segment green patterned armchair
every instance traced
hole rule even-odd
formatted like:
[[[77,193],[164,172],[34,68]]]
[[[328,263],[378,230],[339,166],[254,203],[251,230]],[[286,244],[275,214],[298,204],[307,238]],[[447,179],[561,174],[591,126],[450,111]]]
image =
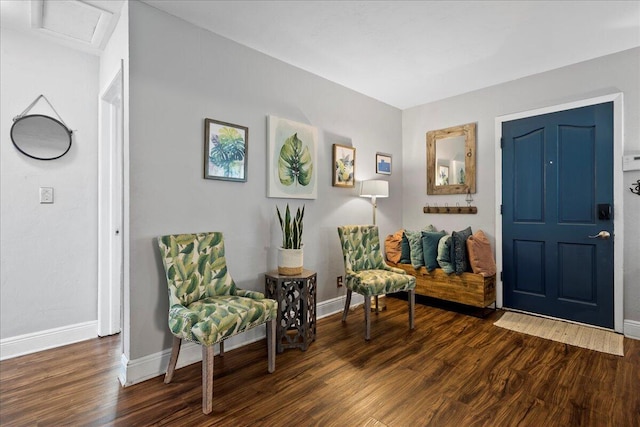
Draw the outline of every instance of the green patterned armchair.
[[[408,292],[409,316],[409,328],[414,330],[415,296],[415,278],[402,270],[388,266],[384,261],[381,250],[377,226],[369,225],[352,225],[337,227],[341,243],[345,268],[345,283],[347,290],[346,301],[342,319],[345,323],[348,314],[352,293],[355,292],[364,296],[365,327],[365,340],[370,340],[370,323],[371,297],[375,297],[376,308],[378,304],[378,296],[396,292],[404,291]]]
[[[277,301],[267,298],[260,292],[239,289],[227,271],[223,237],[221,232],[210,233],[167,235],[158,237],[158,243],[168,283],[169,307],[168,321],[170,330],[174,336],[171,355],[164,382],[168,384],[173,377],[182,340],[192,341],[202,346],[202,376],[203,390],[202,399],[203,411],[206,415],[212,411],[214,344],[220,342],[220,356],[224,355],[224,340],[237,334],[267,323],[268,373],[275,371],[275,330],[277,314]]]

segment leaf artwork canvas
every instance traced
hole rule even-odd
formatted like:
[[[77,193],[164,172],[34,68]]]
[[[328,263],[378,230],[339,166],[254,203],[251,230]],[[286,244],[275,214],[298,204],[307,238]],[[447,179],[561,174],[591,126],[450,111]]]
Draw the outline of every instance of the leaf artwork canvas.
[[[282,198],[317,199],[317,128],[301,123],[272,116],[268,116],[268,134],[267,197]]]
[[[205,119],[205,164],[204,177],[207,179],[215,179],[246,182],[248,133],[248,128],[232,124],[209,119]]]

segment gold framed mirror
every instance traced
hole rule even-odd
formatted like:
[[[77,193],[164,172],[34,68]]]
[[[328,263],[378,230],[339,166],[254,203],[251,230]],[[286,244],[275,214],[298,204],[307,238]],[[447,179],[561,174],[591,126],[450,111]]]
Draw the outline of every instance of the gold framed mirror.
[[[427,146],[427,195],[465,194],[476,192],[476,122],[428,132],[426,136]]]

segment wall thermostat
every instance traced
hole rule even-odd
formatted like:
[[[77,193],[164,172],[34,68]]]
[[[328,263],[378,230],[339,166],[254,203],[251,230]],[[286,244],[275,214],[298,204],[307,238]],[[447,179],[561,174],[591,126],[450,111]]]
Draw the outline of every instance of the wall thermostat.
[[[640,151],[631,151],[623,156],[623,171],[631,171],[640,170]]]

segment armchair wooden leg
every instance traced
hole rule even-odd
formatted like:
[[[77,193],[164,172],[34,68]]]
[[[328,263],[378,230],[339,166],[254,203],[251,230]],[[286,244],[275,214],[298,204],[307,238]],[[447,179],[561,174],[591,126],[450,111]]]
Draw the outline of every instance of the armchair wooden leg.
[[[411,290],[408,292],[409,308],[409,325],[411,331],[415,328],[414,322],[415,316],[415,290]]]
[[[164,383],[169,384],[171,381],[174,374],[180,350],[181,344],[181,338],[174,336],[173,337],[172,349],[169,363],[166,372],[165,376]]]
[[[371,302],[371,298],[367,296],[365,296],[364,300],[364,304],[365,326],[365,340],[370,340],[370,320]]]
[[[348,289],[347,292],[345,302],[345,307],[343,313],[342,322],[345,322],[349,311],[352,294],[352,291]]]
[[[272,374],[275,370],[276,344],[276,325],[277,319],[273,319],[268,321],[266,325],[266,337],[267,341],[268,361],[268,372]]]
[[[204,414],[208,414],[212,412],[213,386],[214,350],[214,345],[202,346],[202,410]]]

